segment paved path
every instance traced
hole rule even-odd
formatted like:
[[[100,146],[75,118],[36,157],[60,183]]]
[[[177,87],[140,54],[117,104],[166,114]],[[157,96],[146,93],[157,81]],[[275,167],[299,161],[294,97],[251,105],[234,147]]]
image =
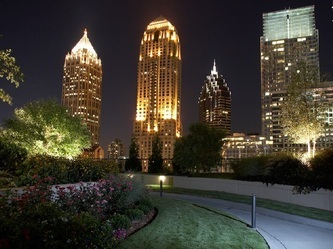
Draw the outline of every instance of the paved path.
[[[256,230],[264,237],[271,249],[333,249],[333,223],[314,220],[271,210],[257,207],[256,210]],[[223,200],[187,195],[183,195],[167,193],[163,193],[162,198],[170,198],[184,200],[189,202],[227,212],[241,219],[251,226],[251,206],[246,204],[232,202]],[[159,193],[153,192],[152,195],[159,195]]]

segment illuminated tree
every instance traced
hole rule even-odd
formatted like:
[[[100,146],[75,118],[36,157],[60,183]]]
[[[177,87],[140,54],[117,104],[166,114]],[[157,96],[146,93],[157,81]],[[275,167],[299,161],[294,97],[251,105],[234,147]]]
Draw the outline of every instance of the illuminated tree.
[[[173,157],[174,168],[178,173],[193,172],[197,172],[202,171],[207,172],[211,170],[211,168],[215,167],[220,164],[222,157],[221,151],[223,144],[222,138],[225,138],[225,133],[218,130],[210,127],[207,124],[200,123],[196,124],[192,124],[189,128],[190,134],[181,138],[177,139],[174,150],[174,159]]]
[[[23,75],[20,71],[20,66],[19,68],[16,64],[15,58],[11,55],[12,51],[9,49],[5,49],[7,50],[0,50],[0,78],[4,78],[11,83],[14,84],[16,88],[19,87],[19,83],[24,81],[23,80]],[[4,89],[0,88],[0,98],[3,102],[7,102],[8,104],[12,104],[12,98]]]
[[[149,158],[148,161],[148,172],[151,173],[163,173],[163,167],[162,148],[162,143],[158,135],[155,135],[152,142],[152,153]]]
[[[137,139],[134,137],[132,137],[129,149],[129,158],[126,160],[125,167],[126,170],[141,171],[142,169],[142,165],[141,161],[139,157],[139,147],[137,143]]]
[[[87,127],[79,117],[73,117],[67,112],[66,108],[58,104],[53,100],[42,100],[32,102],[20,109],[16,109],[13,117],[5,121],[5,128],[2,133],[2,138],[12,142],[27,150],[29,155],[34,155],[41,154],[58,157],[73,158],[81,154],[84,148],[90,148],[90,133]]]
[[[318,68],[309,67],[304,63],[300,63],[298,66],[298,70],[293,74],[291,82],[287,89],[286,97],[281,107],[281,125],[284,135],[288,136],[293,142],[307,145],[308,151],[308,158],[314,157],[315,147],[316,141],[320,136],[324,130],[325,126],[325,120],[322,118],[327,105],[318,86],[319,82],[319,77]]]

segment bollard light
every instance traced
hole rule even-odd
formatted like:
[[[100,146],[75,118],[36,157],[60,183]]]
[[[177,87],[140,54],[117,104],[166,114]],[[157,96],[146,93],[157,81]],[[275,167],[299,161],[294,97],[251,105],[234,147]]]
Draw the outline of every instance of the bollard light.
[[[163,183],[165,179],[165,176],[161,175],[160,177],[159,175],[160,185],[160,195],[162,198],[163,187]]]
[[[256,196],[254,193],[252,196],[252,213],[251,226],[252,228],[256,228]]]

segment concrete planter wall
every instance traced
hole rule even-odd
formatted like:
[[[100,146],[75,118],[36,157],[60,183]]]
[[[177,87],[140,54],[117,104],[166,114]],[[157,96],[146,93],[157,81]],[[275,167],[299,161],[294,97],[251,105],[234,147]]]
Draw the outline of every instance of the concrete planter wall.
[[[252,196],[254,193],[257,197],[289,203],[310,207],[333,211],[333,192],[331,191],[320,190],[309,194],[293,194],[292,190],[293,186],[281,185],[266,186],[265,184],[258,182],[251,182],[232,180],[193,177],[173,176],[167,176],[163,184],[170,185],[181,188],[220,191],[236,194]],[[138,174],[133,177],[144,184],[159,184],[159,175]]]

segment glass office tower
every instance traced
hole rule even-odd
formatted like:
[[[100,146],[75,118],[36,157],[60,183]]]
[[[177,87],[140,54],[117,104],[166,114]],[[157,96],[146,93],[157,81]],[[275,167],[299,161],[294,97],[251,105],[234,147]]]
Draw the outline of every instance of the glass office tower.
[[[318,68],[318,77],[319,75],[319,40],[318,31],[315,26],[314,5],[295,9],[287,9],[279,11],[266,13],[263,14],[263,35],[260,39],[261,59],[261,104],[262,134],[269,140],[273,140],[273,151],[285,150],[289,145],[282,133],[279,119],[280,111],[279,107],[284,96],[287,85],[290,83],[292,73],[296,71],[298,62],[304,62],[309,66]]]

